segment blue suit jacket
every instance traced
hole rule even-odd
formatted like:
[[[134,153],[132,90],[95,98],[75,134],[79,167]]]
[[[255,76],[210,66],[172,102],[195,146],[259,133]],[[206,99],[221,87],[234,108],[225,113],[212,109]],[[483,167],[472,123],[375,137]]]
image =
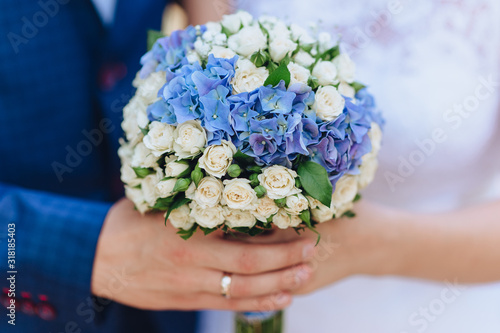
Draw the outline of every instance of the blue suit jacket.
[[[121,195],[122,189],[119,180],[119,165],[116,152],[121,131],[120,125],[122,108],[134,92],[131,87],[141,54],[145,52],[146,29],[159,27],[165,1],[118,1],[115,27],[109,31],[103,27],[90,0],[5,0],[0,2],[0,253],[1,288],[0,300],[5,306],[10,304],[9,293],[16,299],[15,327],[9,324],[4,308],[0,317],[0,332],[71,332],[137,332],[186,333],[195,331],[195,312],[158,312],[142,311],[93,297],[90,293],[90,281],[95,249],[103,221],[112,202]],[[8,262],[9,227],[15,228],[15,262]],[[15,285],[8,279],[15,274]]]

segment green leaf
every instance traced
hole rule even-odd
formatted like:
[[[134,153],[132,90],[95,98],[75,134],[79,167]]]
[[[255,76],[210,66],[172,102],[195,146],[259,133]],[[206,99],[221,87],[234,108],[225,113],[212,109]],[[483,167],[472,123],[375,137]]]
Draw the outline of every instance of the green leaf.
[[[358,193],[358,195],[357,193],[353,201],[353,202],[357,202],[357,201],[361,200],[362,197],[361,194]]]
[[[249,178],[250,182],[250,185],[253,187],[259,186],[260,182],[258,179],[258,174],[254,173],[255,174],[251,174]]]
[[[340,55],[340,49],[338,45],[331,48],[320,54],[316,57],[319,62],[319,60],[324,61],[330,61],[332,60],[339,55]]]
[[[158,199],[153,207],[151,207],[152,209],[164,211],[168,210],[174,199],[174,196],[169,196],[171,197],[164,198],[160,198]]]
[[[312,161],[307,161],[300,164],[297,171],[301,181],[303,189],[312,197],[318,200],[326,206],[330,207],[331,203],[333,188],[328,177],[328,173],[324,167]]]
[[[317,89],[320,85],[317,78],[313,76],[310,76],[309,81],[308,79],[308,84],[313,90]]]
[[[234,154],[233,159],[234,159],[244,164],[250,164],[254,162],[254,158],[243,153],[239,150]]]
[[[342,217],[353,218],[357,215],[352,211],[349,211],[345,212],[342,216]]]
[[[307,228],[316,234],[317,234],[318,237],[317,238],[316,246],[318,245],[321,239],[321,235],[320,234],[311,223],[311,217],[310,210],[306,210],[302,212],[301,213],[299,216],[304,223],[306,224]]]
[[[357,93],[361,90],[367,87],[365,86],[367,85],[363,85],[362,83],[357,82],[353,82],[351,85],[353,89],[354,87],[355,92]]]
[[[262,169],[262,167],[254,165],[255,166],[251,166],[247,167],[247,169],[248,171],[257,173],[261,173]]]
[[[178,208],[179,208],[185,204],[191,202],[191,199],[185,198],[184,193],[180,193],[180,194],[175,196],[175,200],[173,202],[169,207],[166,213],[165,218],[165,225],[172,211]]]
[[[195,223],[192,228],[188,230],[180,229],[179,230],[177,233],[182,239],[186,240],[193,236],[193,235],[196,231],[198,227],[197,223],[196,225]]]
[[[302,185],[299,178],[295,178],[295,185],[297,188],[301,188],[302,186]]]
[[[149,175],[155,173],[154,169],[150,168],[132,167],[132,168],[139,179],[140,178],[144,178]]]
[[[275,62],[271,61],[270,60],[267,66],[267,69],[269,72],[270,73],[274,72],[278,67],[278,66]]]
[[[212,229],[203,227],[200,226],[200,228],[204,233],[204,235],[208,235],[217,230],[217,228],[210,228]]]
[[[282,61],[280,65],[271,73],[264,83],[264,86],[272,85],[273,87],[279,84],[282,80],[285,82],[285,86],[288,87],[289,84],[291,79],[291,74],[287,67],[287,63]]]
[[[156,41],[160,38],[165,37],[165,35],[160,31],[152,30],[148,30],[147,35],[147,49],[148,51],[152,49]]]

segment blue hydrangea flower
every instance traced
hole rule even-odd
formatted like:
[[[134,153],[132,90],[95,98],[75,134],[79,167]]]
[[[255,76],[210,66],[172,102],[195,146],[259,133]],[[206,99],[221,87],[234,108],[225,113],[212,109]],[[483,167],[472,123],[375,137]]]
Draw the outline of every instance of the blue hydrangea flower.
[[[292,110],[293,104],[296,94],[292,92],[289,92],[286,90],[284,81],[281,81],[279,85],[275,87],[263,87],[259,88],[259,99],[261,108],[264,113],[270,112],[275,113],[289,114]]]
[[[230,105],[226,98],[229,93],[228,89],[222,85],[220,85],[200,98],[200,101],[203,107],[204,114],[204,118],[203,124],[206,129],[213,132],[218,130],[222,130],[230,135],[234,134],[231,124],[230,113]]]

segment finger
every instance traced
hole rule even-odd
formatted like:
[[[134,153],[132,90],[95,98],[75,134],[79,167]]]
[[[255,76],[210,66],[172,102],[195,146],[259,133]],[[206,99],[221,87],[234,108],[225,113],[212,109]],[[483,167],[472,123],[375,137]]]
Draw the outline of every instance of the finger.
[[[230,294],[231,298],[248,298],[276,294],[280,292],[297,290],[306,284],[311,279],[312,271],[309,266],[303,264],[295,267],[273,272],[255,275],[239,275],[237,274],[232,276],[232,282],[230,288]]]
[[[255,275],[243,275],[235,274],[231,275],[231,281],[229,291],[230,298],[250,298],[274,294],[286,291],[294,291],[305,285],[312,278],[312,269],[307,265],[304,264],[274,272]],[[201,291],[221,296],[222,290],[221,284],[224,273],[211,270],[206,270],[203,274],[197,276],[203,276],[203,290],[196,289],[196,291]]]
[[[182,310],[200,310],[204,309],[217,310],[248,311],[258,312],[275,311],[283,309],[290,305],[292,301],[292,297],[290,293],[282,293],[260,297],[239,299],[229,299],[219,296],[207,293],[201,293],[188,296],[178,296],[172,301],[176,304],[176,308]]]
[[[205,261],[200,263],[202,266],[229,273],[248,274],[255,274],[274,271],[289,267],[309,261],[314,257],[315,249],[314,243],[311,239],[303,238],[292,242],[271,244],[251,244],[231,242],[222,240],[213,242],[212,246],[206,247],[205,250],[210,252]]]
[[[269,243],[273,243],[290,242],[296,240],[300,237],[294,229],[288,229],[284,230],[280,229],[273,229],[258,236],[252,236],[244,235],[247,236],[243,238],[242,241],[249,243],[264,244]]]

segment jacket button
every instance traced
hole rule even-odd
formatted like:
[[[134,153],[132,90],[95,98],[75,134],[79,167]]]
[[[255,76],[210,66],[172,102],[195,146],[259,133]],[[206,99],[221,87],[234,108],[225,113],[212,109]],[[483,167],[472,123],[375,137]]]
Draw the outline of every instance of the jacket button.
[[[54,307],[50,304],[47,302],[41,302],[36,305],[35,310],[36,313],[41,319],[49,321],[55,319],[56,315],[56,311]]]

